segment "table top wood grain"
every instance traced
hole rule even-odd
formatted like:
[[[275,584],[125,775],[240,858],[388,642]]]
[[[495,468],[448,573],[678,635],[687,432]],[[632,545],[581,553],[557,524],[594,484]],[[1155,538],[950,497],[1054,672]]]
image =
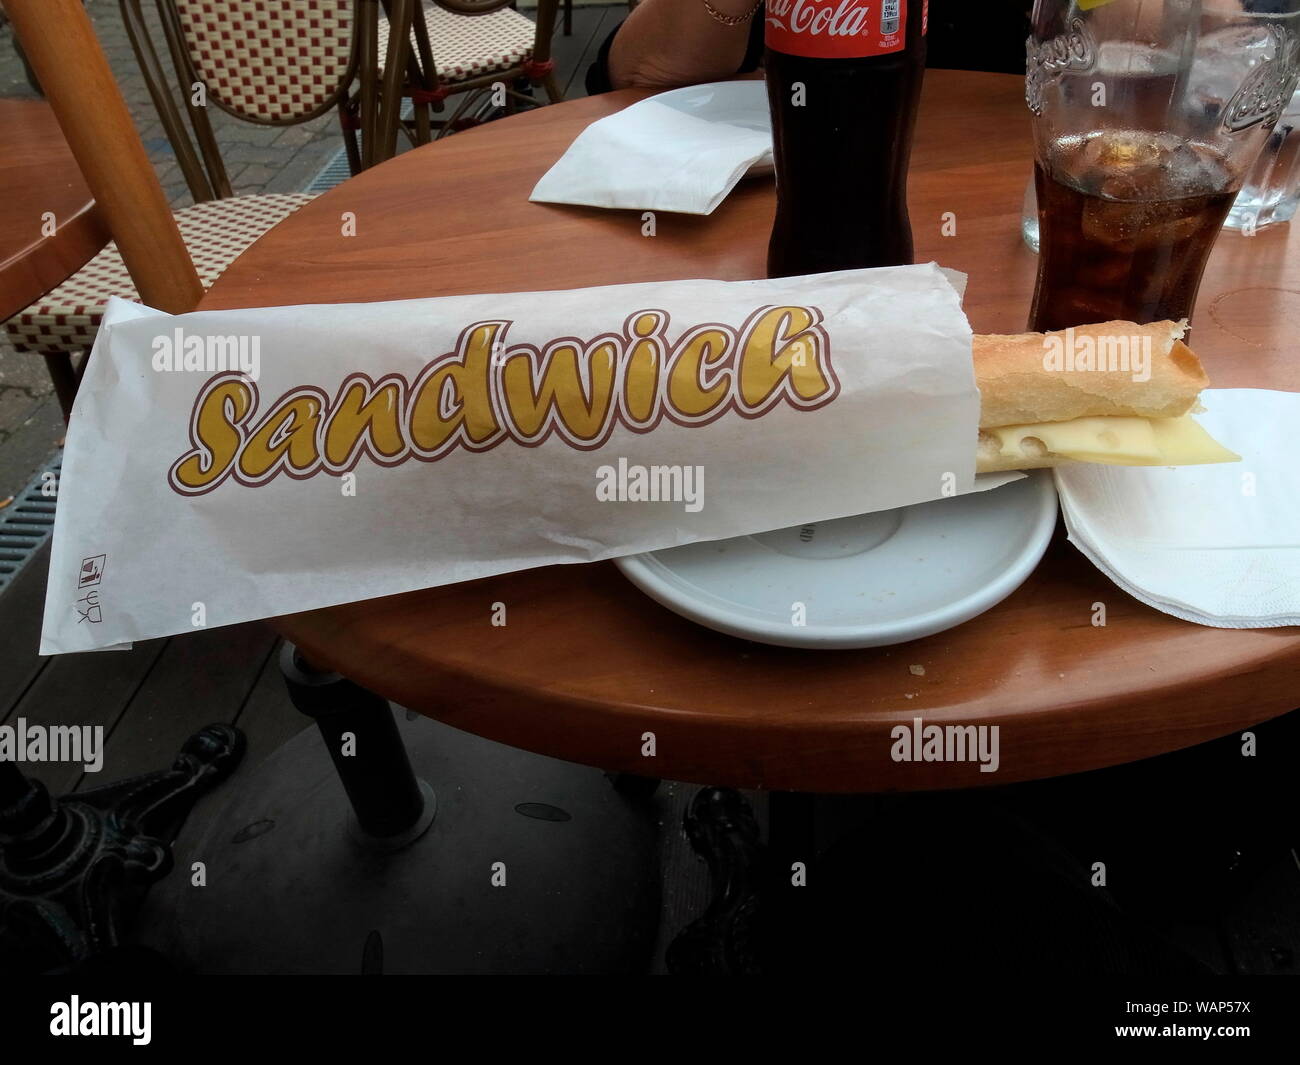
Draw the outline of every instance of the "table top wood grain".
[[[74,274],[109,242],[111,235],[94,202],[49,105],[41,100],[0,99],[0,322],[12,316]],[[46,234],[48,217],[53,216],[54,232]]]
[[[1300,629],[1222,630],[1192,625],[1150,609],[1119,591],[1058,534],[1040,567],[1016,593],[985,615],[948,632],[894,648],[824,653],[755,645],[700,628],[644,598],[608,563],[547,568],[280,618],[275,625],[311,658],[409,707],[502,742],[601,767],[682,780],[765,788],[858,792],[986,785],[1067,773],[1150,756],[1220,736],[1294,708],[1300,700]],[[645,95],[628,91],[547,107],[405,154],[334,189],[283,223],[242,256],[207,295],[203,308],[376,300],[696,277],[761,277],[774,202],[771,180],[745,181],[708,219],[659,214],[655,237],[643,237],[641,214],[528,203],[530,188],[585,126]],[[976,332],[1024,330],[1036,264],[1018,229],[1032,151],[1021,78],[931,70],[927,76],[911,171],[910,204],[918,257],[969,272],[966,307]],[[1300,260],[1283,225],[1251,237],[1225,232],[1208,267],[1195,320],[1195,344],[1216,385],[1300,389],[1300,366],[1290,325],[1300,318]],[[891,729],[919,717],[927,723],[1000,725],[1001,764],[997,773],[980,773],[974,764],[896,762],[890,758]],[[491,625],[493,603],[507,604],[508,625]],[[1091,624],[1097,602],[1107,604],[1107,625]],[[342,236],[347,212],[354,214],[356,236]],[[645,733],[654,733],[655,757],[644,757]]]

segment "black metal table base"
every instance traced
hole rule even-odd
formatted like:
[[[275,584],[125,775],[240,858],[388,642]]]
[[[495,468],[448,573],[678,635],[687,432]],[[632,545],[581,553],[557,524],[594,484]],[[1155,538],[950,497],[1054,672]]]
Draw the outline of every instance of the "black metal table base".
[[[760,940],[761,900],[768,866],[760,839],[760,831],[749,803],[733,789],[710,787],[696,793],[682,823],[691,846],[708,865],[712,897],[706,911],[679,933],[669,946],[665,961],[669,972],[675,975],[757,975],[764,970],[764,952]]]
[[[117,946],[148,886],[166,875],[173,865],[171,844],[182,821],[197,798],[229,775],[244,753],[244,736],[232,726],[214,723],[197,732],[183,746],[171,768],[53,799],[39,781],[27,779],[13,763],[0,763],[0,960],[0,967],[12,973],[31,973],[72,968]]]
[[[680,932],[668,947],[665,964],[673,975],[759,975],[796,969],[807,934],[806,879],[816,851],[813,811],[815,795],[777,792],[768,794],[768,837],[765,843],[749,801],[733,788],[705,787],[694,796],[682,824],[691,846],[708,866],[712,896],[704,913]]]

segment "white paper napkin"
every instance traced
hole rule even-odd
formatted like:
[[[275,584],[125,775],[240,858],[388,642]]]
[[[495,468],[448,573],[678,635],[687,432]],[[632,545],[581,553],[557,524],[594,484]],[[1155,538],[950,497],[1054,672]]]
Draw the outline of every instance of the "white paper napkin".
[[[1206,391],[1201,400],[1208,411],[1195,417],[1216,439],[1243,457],[1240,463],[1164,468],[1117,467],[1081,464],[1057,469],[1056,479],[1070,541],[1125,591],[1156,609],[1198,624],[1226,628],[1282,627],[1300,623],[1300,393],[1242,389]]]
[[[764,85],[762,81],[734,81],[692,86],[646,99],[589,126],[538,183],[529,198],[533,201],[628,209],[657,210],[699,215],[711,214],[752,166],[770,161],[772,138]]]

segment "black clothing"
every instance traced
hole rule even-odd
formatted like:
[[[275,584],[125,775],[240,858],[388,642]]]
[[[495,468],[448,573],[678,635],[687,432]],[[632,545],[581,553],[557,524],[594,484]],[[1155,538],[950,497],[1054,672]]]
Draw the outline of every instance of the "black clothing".
[[[1030,4],[1024,0],[993,0],[975,5],[967,0],[931,0],[927,36],[927,67],[1022,74],[1025,66],[1024,43],[1030,32]],[[609,51],[619,25],[607,36],[586,76],[586,86],[589,96],[611,90],[608,67]],[[744,59],[736,73],[744,73],[756,70],[763,59],[763,19],[760,11],[751,21],[748,45]]]

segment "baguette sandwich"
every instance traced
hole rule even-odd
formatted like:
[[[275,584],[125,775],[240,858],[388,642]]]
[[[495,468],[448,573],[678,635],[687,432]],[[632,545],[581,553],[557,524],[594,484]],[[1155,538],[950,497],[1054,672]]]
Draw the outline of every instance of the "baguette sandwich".
[[[982,396],[977,471],[988,472],[1055,466],[1073,462],[1131,465],[1170,466],[1239,461],[1240,457],[1219,444],[1190,416],[1200,408],[1197,397],[1210,382],[1195,354],[1182,341],[1187,322],[1164,321],[1147,325],[1113,321],[1051,333],[975,336],[973,355],[976,380]]]

